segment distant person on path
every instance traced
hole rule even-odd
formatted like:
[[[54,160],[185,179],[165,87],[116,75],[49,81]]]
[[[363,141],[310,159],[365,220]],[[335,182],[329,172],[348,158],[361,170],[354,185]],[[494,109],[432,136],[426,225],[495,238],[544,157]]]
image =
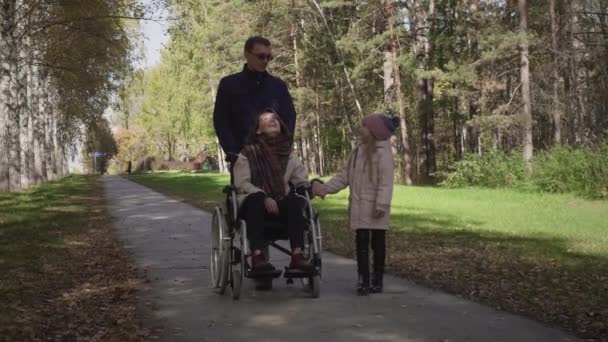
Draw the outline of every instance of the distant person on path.
[[[226,159],[232,164],[236,161],[236,157],[243,147],[246,137],[250,130],[255,124],[255,114],[266,108],[271,108],[278,113],[290,132],[294,132],[296,119],[296,115],[292,99],[285,82],[278,78],[269,74],[266,70],[269,63],[273,58],[270,40],[263,37],[255,36],[250,38],[245,42],[244,55],[246,62],[241,72],[227,76],[221,79],[218,87],[213,116],[215,130],[222,148],[226,155]]]
[[[389,139],[399,125],[399,118],[380,114],[372,114],[363,118],[360,130],[360,143],[352,152],[341,173],[324,184],[313,182],[313,195],[323,197],[328,194],[333,194],[350,186],[349,207],[349,227],[356,232],[356,247],[358,274],[357,294],[366,296],[369,292],[378,293],[383,291],[383,279],[385,260],[385,233],[389,226],[391,201],[393,189],[394,161],[391,146]],[[370,289],[369,251],[370,237],[373,254],[373,276]]]
[[[260,111],[245,144],[234,166],[234,184],[237,189],[237,200],[241,206],[240,215],[246,221],[248,236],[252,252],[252,272],[264,273],[274,271],[274,267],[262,251],[267,247],[268,241],[264,223],[268,220],[284,222],[289,237],[292,253],[289,268],[309,272],[315,271],[313,265],[309,263],[303,255],[304,241],[304,231],[307,226],[307,220],[304,214],[304,209],[307,204],[305,198],[290,193],[289,182],[297,187],[303,185],[308,186],[307,171],[302,163],[293,151],[293,137],[277,113],[271,108]]]

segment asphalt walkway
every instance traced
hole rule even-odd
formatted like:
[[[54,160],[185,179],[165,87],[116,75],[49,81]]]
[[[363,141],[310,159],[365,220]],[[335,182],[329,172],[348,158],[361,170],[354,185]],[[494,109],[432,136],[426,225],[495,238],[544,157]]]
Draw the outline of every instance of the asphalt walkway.
[[[484,341],[551,342],[582,341],[557,329],[523,318],[439,292],[426,289],[401,279],[389,276],[385,281],[385,293],[363,297],[356,296],[354,291],[356,268],[355,261],[327,253],[323,254],[324,276],[322,281],[320,298],[312,299],[297,283],[288,286],[283,278],[275,280],[273,292],[255,292],[252,282],[245,279],[241,300],[232,301],[229,288],[224,296],[217,295],[210,286],[209,264],[211,214],[170,198],[118,176],[104,176],[103,181],[107,203],[114,220],[114,227],[140,269],[145,271],[147,280],[139,294],[142,311],[148,312],[145,325],[152,327],[160,325],[164,327],[158,341],[303,341],[307,342],[328,341],[412,341],[439,342]],[[288,259],[276,251],[272,256],[272,262],[279,268],[287,264]]]

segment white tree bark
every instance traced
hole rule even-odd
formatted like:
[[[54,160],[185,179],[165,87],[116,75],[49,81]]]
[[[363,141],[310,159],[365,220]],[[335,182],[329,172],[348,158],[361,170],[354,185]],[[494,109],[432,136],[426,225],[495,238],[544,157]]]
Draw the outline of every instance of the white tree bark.
[[[13,99],[11,98],[10,89],[11,74],[10,69],[10,61],[11,27],[11,19],[10,15],[12,10],[10,6],[11,1],[0,0],[0,191],[10,191],[9,164],[9,147],[10,149],[9,130],[8,132],[11,107],[10,105]]]
[[[531,161],[533,154],[532,127],[532,116],[531,97],[530,82],[529,59],[529,50],[527,38],[523,40],[520,48],[521,50],[521,71],[522,93],[523,112],[522,113],[524,129],[523,130],[523,157],[529,170],[531,170]],[[528,15],[527,0],[518,0],[518,6],[520,17],[520,32],[523,34],[527,34],[528,26]]]
[[[26,189],[29,185],[29,161],[28,126],[31,113],[28,104],[27,92],[28,80],[28,59],[29,39],[25,34],[26,27],[25,20],[20,19],[17,28],[19,39],[15,41],[18,58],[16,65],[17,71],[16,75],[17,107],[16,109],[19,117],[19,155],[20,187]],[[17,8],[24,8],[23,0],[17,1]]]
[[[20,168],[19,113],[17,103],[18,86],[17,83],[17,54],[15,38],[15,22],[16,0],[4,0],[1,7],[4,7],[6,20],[4,20],[5,26],[2,31],[3,39],[6,39],[6,60],[8,72],[8,91],[7,105],[8,111],[6,128],[7,126],[8,150],[8,169],[9,191],[14,191],[19,189],[21,184],[20,173]]]
[[[32,108],[36,111],[36,115],[33,118],[33,134],[34,156],[34,180],[37,185],[47,180],[46,173],[45,144],[45,131],[44,102],[44,71],[42,67],[35,65],[33,69],[34,82],[33,83],[33,92],[32,96],[33,104]],[[40,53],[37,51],[35,57]]]
[[[553,68],[553,82],[552,86],[553,96],[552,114],[553,122],[553,141],[555,145],[561,145],[562,138],[561,129],[561,123],[562,113],[559,96],[560,70],[558,34],[559,28],[557,23],[556,4],[556,0],[549,0],[551,28],[551,43],[554,56],[554,60],[555,64]]]

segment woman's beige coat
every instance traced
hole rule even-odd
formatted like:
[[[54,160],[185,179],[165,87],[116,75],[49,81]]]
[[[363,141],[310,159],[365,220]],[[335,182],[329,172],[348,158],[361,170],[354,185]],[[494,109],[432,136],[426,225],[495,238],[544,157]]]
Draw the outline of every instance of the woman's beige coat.
[[[234,184],[237,189],[237,200],[239,207],[248,195],[258,192],[265,192],[251,183],[251,173],[248,158],[241,154],[240,153],[233,169]],[[289,158],[284,177],[284,182],[286,191],[286,195],[289,191],[289,181],[297,187],[308,183],[308,175],[305,167],[296,155],[292,153]]]
[[[334,177],[325,184],[329,193],[336,193],[345,188],[350,186],[349,207],[349,223],[351,229],[388,229],[390,218],[390,210],[393,188],[394,166],[394,159],[392,153],[391,144],[389,140],[375,142],[375,149],[370,162],[365,145],[359,145],[351,154],[348,161],[340,174]],[[385,214],[382,218],[373,218],[374,209],[384,210]]]

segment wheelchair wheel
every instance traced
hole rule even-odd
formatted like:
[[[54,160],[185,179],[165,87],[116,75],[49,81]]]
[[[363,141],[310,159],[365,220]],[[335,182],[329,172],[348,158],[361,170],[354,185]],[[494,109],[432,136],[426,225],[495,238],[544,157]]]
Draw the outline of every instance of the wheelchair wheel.
[[[322,249],[321,228],[321,224],[318,216],[318,214],[315,219],[315,227],[316,231],[312,238],[315,239],[316,246],[317,252],[313,254],[313,264],[316,266],[319,277],[322,278],[322,254],[323,250]]]
[[[314,298],[318,298],[320,294],[320,278],[319,274],[309,278],[309,285],[311,293],[311,297]]]
[[[232,299],[237,300],[240,298],[246,265],[245,245],[244,236],[246,233],[246,227],[242,226],[240,232],[241,233],[237,235],[239,247],[233,246],[232,251],[233,256],[231,264],[231,277],[230,282],[232,290]]]
[[[230,262],[229,249],[229,240],[227,232],[227,227],[225,219],[221,209],[216,207],[213,214],[212,221],[212,246],[210,256],[210,263],[211,279],[213,287],[218,289],[218,293],[223,294],[228,282],[228,267]]]
[[[237,301],[240,297],[242,284],[242,274],[240,270],[239,269],[235,269],[233,270],[232,271],[232,279],[231,283],[232,289],[232,298]]]

